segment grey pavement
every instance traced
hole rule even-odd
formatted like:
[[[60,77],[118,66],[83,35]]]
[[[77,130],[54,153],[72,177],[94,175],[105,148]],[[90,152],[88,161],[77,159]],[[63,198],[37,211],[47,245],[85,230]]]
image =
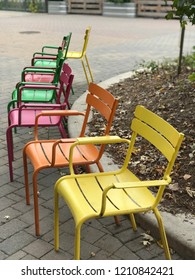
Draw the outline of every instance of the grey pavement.
[[[14,182],[9,182],[9,174],[5,134],[7,126],[7,115],[6,106],[11,97],[11,92],[20,78],[21,71],[25,66],[29,66],[33,52],[39,51],[44,44],[58,45],[64,35],[71,31],[73,33],[70,50],[78,50],[82,44],[83,35],[86,27],[91,24],[92,28],[88,49],[88,57],[96,82],[106,87],[127,76],[129,72],[137,68],[145,61],[159,61],[177,57],[179,53],[180,27],[178,21],[167,21],[163,19],[153,19],[135,18],[127,19],[97,16],[32,14],[28,13],[0,11],[0,55],[1,61],[0,102],[1,116],[0,139],[0,178],[0,259],[15,260],[21,259],[26,260],[36,259],[44,260],[73,259],[73,246],[74,230],[71,215],[66,205],[61,200],[60,221],[60,251],[55,253],[53,243],[53,187],[57,179],[68,171],[52,169],[41,171],[38,178],[40,195],[39,199],[41,222],[41,235],[38,239],[34,233],[34,224],[33,203],[29,207],[25,203],[25,198],[23,176],[22,151],[24,144],[33,138],[33,129],[19,129],[14,136]],[[155,241],[148,247],[144,246],[144,233],[148,232],[149,224],[153,223],[150,218],[139,216],[137,221],[142,225],[135,234],[132,230],[129,221],[123,216],[120,227],[116,227],[112,218],[93,220],[85,224],[82,230],[81,259],[124,259],[135,260],[150,259],[161,260],[165,258],[162,250]],[[167,230],[173,259],[195,259],[194,238],[194,217],[170,217],[164,212]],[[75,74],[74,86],[75,94],[70,97],[74,107],[81,108],[84,103],[85,92],[87,86],[80,61],[68,61]],[[194,27],[188,26],[186,30],[184,50],[185,53],[191,52],[195,36]],[[55,136],[59,138],[58,132],[42,129],[41,137]],[[156,239],[156,230],[154,225],[152,232]],[[180,231],[176,231],[176,225],[179,225]],[[105,165],[109,164],[105,156]]]

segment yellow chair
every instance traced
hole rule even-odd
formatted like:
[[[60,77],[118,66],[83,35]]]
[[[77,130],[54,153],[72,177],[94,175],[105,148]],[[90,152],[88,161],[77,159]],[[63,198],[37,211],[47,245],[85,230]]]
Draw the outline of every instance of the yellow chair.
[[[88,60],[86,53],[88,43],[89,39],[89,36],[91,31],[91,27],[88,27],[85,32],[83,47],[81,51],[68,51],[67,56],[68,59],[81,59],[82,64],[83,68],[86,78],[88,84],[88,86],[90,82],[94,82],[94,80],[90,66]]]
[[[76,142],[71,147],[69,161],[71,174],[63,177],[58,180],[55,185],[55,250],[59,250],[59,218],[58,201],[59,195],[62,196],[70,209],[75,222],[75,246],[74,259],[80,259],[80,234],[82,224],[89,219],[109,216],[130,215],[130,219],[134,230],[136,230],[135,213],[153,211],[157,220],[160,232],[161,240],[165,253],[166,259],[171,259],[165,231],[161,216],[157,207],[162,198],[165,187],[171,182],[170,174],[177,156],[181,144],[184,136],[168,123],[158,116],[142,106],[137,106],[134,115],[131,126],[132,133],[131,140],[121,138],[117,136],[106,136],[78,138]],[[115,171],[104,172],[85,174],[75,174],[72,165],[73,149],[81,145],[91,144],[98,145],[115,144],[120,143],[128,146],[125,160],[121,168]],[[161,179],[141,180],[131,172],[128,168],[132,154],[135,150],[135,144],[140,137],[146,140],[155,147],[166,160],[167,164],[163,175]],[[151,188],[156,190],[156,192],[152,191]],[[150,176],[154,175],[152,171]]]

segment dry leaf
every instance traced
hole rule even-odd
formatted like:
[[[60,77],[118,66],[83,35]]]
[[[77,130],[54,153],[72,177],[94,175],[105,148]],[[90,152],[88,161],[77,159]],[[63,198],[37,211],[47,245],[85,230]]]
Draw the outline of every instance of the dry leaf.
[[[144,233],[140,235],[144,236],[143,237],[143,239],[151,242],[152,241],[154,241],[154,239],[151,235]]]
[[[195,191],[191,190],[190,187],[186,187],[186,191],[191,198],[195,197]]]
[[[183,176],[184,180],[187,180],[191,178],[191,175],[187,174],[186,174]]]
[[[148,240],[144,240],[143,242],[142,240],[142,244],[145,246],[149,246],[151,244]]]
[[[179,186],[178,183],[173,183],[175,184],[170,184],[169,187],[170,190],[174,191],[178,191],[179,190]]]

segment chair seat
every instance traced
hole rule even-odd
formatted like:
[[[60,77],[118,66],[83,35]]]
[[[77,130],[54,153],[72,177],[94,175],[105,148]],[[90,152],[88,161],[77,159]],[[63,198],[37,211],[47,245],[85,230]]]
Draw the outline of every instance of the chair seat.
[[[61,178],[58,183],[57,188],[58,188],[58,192],[64,199],[70,208],[76,222],[84,221],[88,219],[93,218],[100,216],[101,207],[102,199],[102,193],[105,188],[109,186],[113,183],[117,182],[140,181],[130,170],[125,170],[124,172],[117,175],[109,175],[107,174],[104,176],[96,174],[96,176],[80,175],[74,176],[74,178],[70,176],[66,176],[66,179]],[[108,192],[106,202],[106,208],[105,212],[103,216],[107,216],[120,215],[132,213],[139,212],[139,210],[143,212],[143,208],[149,210],[153,204],[155,200],[153,196],[150,191],[146,188],[135,188],[129,189],[112,189]]]
[[[25,74],[25,79],[24,77],[25,82],[35,82],[48,83],[52,83],[54,78],[54,74],[33,74],[27,73],[29,74]]]
[[[52,90],[37,90],[27,89],[23,89],[22,92],[22,101],[26,102],[30,101],[43,102],[51,102],[53,98],[54,94],[54,91]],[[17,100],[17,89],[15,89],[12,94],[12,100]]]
[[[23,125],[30,126],[34,126],[35,124],[35,117],[42,112],[43,109],[38,109],[40,110],[34,109],[22,109],[21,114],[21,122],[19,125],[19,109],[17,108],[12,110],[11,109],[9,116],[10,125],[14,126],[18,126],[20,125],[25,126]],[[43,116],[39,118],[39,124],[40,126],[44,126],[57,125],[60,121],[60,117],[58,116]]]
[[[33,141],[34,142],[30,142],[25,151],[28,157],[31,161],[33,165],[37,167],[40,166],[43,168],[49,166],[50,166],[52,159],[52,148],[55,142],[56,141],[49,140],[51,141],[41,141],[41,143]],[[95,146],[93,145],[82,145],[82,147],[80,147],[74,151],[74,157],[73,155],[75,165],[81,163],[79,164],[83,164],[91,162],[98,156],[99,152]],[[55,156],[56,156],[55,166],[62,166],[66,165],[67,166],[69,162],[69,153],[71,144],[76,140],[74,139],[67,139],[69,140],[65,143],[61,143],[57,145]]]
[[[34,62],[34,66],[43,67],[56,68],[57,65],[56,60],[44,60],[38,59]]]
[[[82,57],[82,52],[71,51],[67,53],[67,58],[72,58],[77,59],[78,57],[78,59]]]

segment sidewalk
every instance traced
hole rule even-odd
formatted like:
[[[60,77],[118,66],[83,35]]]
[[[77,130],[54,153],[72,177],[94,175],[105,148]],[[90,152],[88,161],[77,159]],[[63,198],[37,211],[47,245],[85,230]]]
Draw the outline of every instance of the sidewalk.
[[[70,50],[79,50],[85,29],[88,25],[92,26],[91,36],[89,40],[88,57],[95,79],[96,84],[111,78],[107,85],[118,81],[116,75],[125,73],[137,68],[141,62],[173,57],[177,57],[179,53],[179,44],[180,32],[179,23],[175,21],[168,21],[161,19],[147,19],[141,18],[129,19],[94,16],[70,15],[50,15],[0,11],[0,46],[1,68],[0,95],[1,124],[0,131],[0,177],[0,259],[16,260],[23,259],[29,260],[34,259],[46,260],[73,259],[73,241],[74,235],[72,219],[67,207],[62,203],[61,211],[60,242],[61,247],[60,252],[55,253],[53,243],[53,187],[56,181],[67,170],[45,170],[41,172],[39,177],[40,195],[41,235],[38,239],[34,234],[34,220],[33,205],[29,206],[25,204],[23,176],[22,151],[24,144],[33,138],[32,129],[19,129],[14,138],[14,154],[16,159],[14,163],[14,181],[10,184],[5,136],[7,125],[7,104],[10,99],[12,90],[20,79],[20,73],[25,66],[29,66],[33,52],[39,51],[44,44],[59,44],[64,34],[73,32]],[[143,245],[143,234],[145,230],[140,228],[136,233],[133,232],[127,219],[123,219],[120,227],[116,227],[112,218],[89,221],[84,226],[82,232],[81,255],[82,259],[164,259],[164,252],[154,241],[148,248]],[[188,246],[180,245],[180,240],[172,238],[171,243],[174,252],[172,256],[173,259],[195,259],[195,251],[189,250],[194,244],[193,237],[189,238],[187,225],[194,230],[194,220],[181,224],[186,226],[181,228]],[[71,102],[76,106],[84,105],[84,93],[87,87],[80,61],[69,61],[75,75],[74,87],[75,95],[71,95]],[[186,43],[184,47],[184,52],[190,52],[194,43],[194,31],[190,25],[186,32]],[[43,136],[48,137],[48,130],[42,130]]]

